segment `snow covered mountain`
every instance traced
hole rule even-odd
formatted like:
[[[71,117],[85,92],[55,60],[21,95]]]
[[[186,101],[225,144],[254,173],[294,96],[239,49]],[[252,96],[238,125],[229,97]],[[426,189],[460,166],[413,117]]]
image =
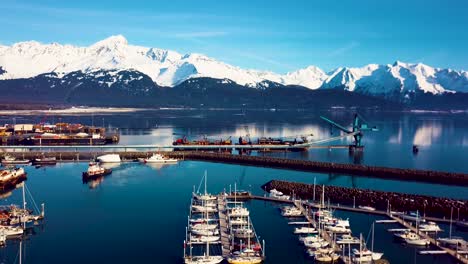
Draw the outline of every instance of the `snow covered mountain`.
[[[254,88],[266,89],[270,87],[276,87],[288,85],[303,86],[312,89],[341,89],[371,95],[387,97],[407,97],[418,92],[422,93],[439,94],[461,92],[468,93],[468,72],[445,69],[433,68],[423,64],[409,64],[396,61],[393,65],[382,65],[372,64],[359,68],[339,68],[327,74],[317,67],[312,66],[282,75],[271,72],[244,69],[224,63],[200,54],[190,54],[182,55],[174,51],[130,45],[122,35],[107,38],[88,47],[78,47],[70,45],[62,45],[57,43],[43,44],[33,41],[16,43],[10,46],[0,46],[0,80],[30,78],[43,74],[54,73],[54,78],[61,78],[73,72],[81,72],[87,76],[99,78],[106,71],[112,73],[113,80],[105,82],[109,87],[120,78],[119,72],[139,72],[147,76],[158,86],[176,86],[189,79],[205,77],[231,80],[239,85]]]

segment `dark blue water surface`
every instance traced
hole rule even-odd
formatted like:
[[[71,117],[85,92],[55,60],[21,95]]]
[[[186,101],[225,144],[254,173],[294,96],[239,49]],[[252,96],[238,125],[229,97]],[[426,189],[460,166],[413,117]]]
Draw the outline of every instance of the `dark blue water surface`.
[[[80,173],[88,168],[86,163],[65,163],[43,168],[26,167],[28,174],[27,185],[38,204],[44,202],[46,206],[46,219],[43,226],[35,227],[35,233],[24,242],[24,263],[180,263],[183,251],[183,243],[190,196],[193,186],[198,186],[203,173],[207,169],[209,191],[220,192],[237,182],[237,187],[263,196],[261,185],[273,179],[282,179],[300,182],[324,184],[451,197],[461,199],[468,199],[468,192],[466,187],[410,182],[404,182],[343,175],[310,173],[205,162],[184,161],[176,165],[156,167],[133,163],[124,163],[115,169],[111,175],[100,182],[83,184]],[[468,118],[466,114],[371,113],[365,113],[366,120],[372,125],[377,125],[381,131],[366,133],[364,140],[365,150],[361,156],[349,155],[347,150],[312,149],[304,153],[273,153],[267,155],[284,156],[293,158],[390,166],[467,172],[468,136],[465,132],[468,127]],[[170,144],[175,137],[185,134],[196,138],[200,135],[209,135],[215,138],[244,135],[247,129],[252,136],[285,136],[313,132],[315,139],[330,137],[330,127],[318,119],[319,114],[327,115],[341,124],[349,124],[352,118],[351,113],[257,112],[240,115],[236,112],[192,111],[151,111],[142,113],[99,116],[61,116],[61,121],[102,124],[108,127],[122,127],[121,144]],[[267,263],[313,263],[304,255],[304,248],[300,245],[287,222],[279,213],[277,204],[251,200],[247,205],[251,210],[252,220],[258,233],[266,242]],[[392,235],[385,229],[398,227],[390,224],[378,224],[375,229],[375,249],[385,253],[384,257],[392,263],[452,263],[448,256],[423,256],[417,254],[418,249],[393,242]],[[337,211],[338,216],[350,218],[354,235],[361,233],[366,237],[373,221],[382,218],[371,215]],[[20,241],[10,240],[5,248],[0,249],[0,263],[15,263]],[[10,196],[3,199],[1,204],[21,203],[21,190],[14,190]],[[39,122],[43,116],[16,117],[16,122]],[[414,156],[411,150],[413,144],[420,145],[420,152]],[[11,122],[11,116],[2,116],[0,123]],[[466,234],[454,228],[454,234],[465,236]],[[50,121],[58,121],[59,116],[49,116]],[[332,144],[346,144],[350,141],[340,141]],[[442,225],[443,229],[448,231],[448,225]]]

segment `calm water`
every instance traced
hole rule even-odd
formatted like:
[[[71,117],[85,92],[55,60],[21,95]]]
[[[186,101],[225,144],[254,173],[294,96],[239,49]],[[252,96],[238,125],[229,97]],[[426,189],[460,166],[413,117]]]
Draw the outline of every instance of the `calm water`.
[[[213,192],[220,192],[236,182],[240,188],[262,195],[261,185],[272,179],[282,179],[312,183],[315,177],[319,184],[335,185],[445,196],[468,200],[468,190],[463,187],[372,179],[354,176],[322,174],[191,161],[184,161],[177,165],[155,168],[141,164],[126,163],[115,169],[113,174],[93,186],[82,183],[81,174],[87,167],[87,163],[70,163],[38,169],[27,167],[29,175],[27,183],[37,203],[46,202],[46,220],[44,226],[35,228],[35,233],[24,242],[25,263],[180,263],[183,250],[182,245],[191,192],[194,185],[198,185],[205,169],[209,174],[208,189]],[[367,133],[364,140],[367,149],[361,157],[350,156],[346,150],[311,150],[305,153],[287,153],[287,157],[340,162],[356,162],[367,164],[459,171],[467,172],[468,134],[464,133],[468,127],[468,115],[405,114],[399,113],[366,113],[366,117],[370,124],[379,126],[381,132]],[[123,127],[121,144],[170,144],[176,135],[211,135],[218,138],[228,135],[244,135],[248,124],[250,134],[254,136],[269,135],[274,136],[314,133],[316,139],[330,136],[330,128],[318,119],[318,114],[300,112],[292,114],[276,113],[258,113],[241,116],[231,112],[171,112],[167,111],[108,116],[63,116],[60,120],[98,124],[104,122],[105,126]],[[267,263],[313,263],[304,254],[304,249],[298,242],[286,220],[280,216],[278,205],[257,201],[252,201],[247,204],[251,208],[252,220],[259,235],[266,240]],[[450,258],[442,256],[422,256],[417,254],[417,249],[393,242],[392,235],[385,230],[394,225],[376,225],[376,236],[375,249],[384,252],[387,259],[392,263],[451,263]],[[377,217],[370,215],[345,212],[336,212],[341,216],[350,218],[354,235],[361,233],[366,237],[372,223]],[[5,248],[0,249],[0,263],[15,263],[20,242],[10,240]],[[350,114],[334,113],[323,113],[344,124],[351,123]],[[2,200],[1,204],[20,203],[21,191],[16,189],[10,196]],[[17,117],[16,122],[40,121],[43,117]],[[412,155],[411,146],[416,143],[421,146],[418,155]],[[0,123],[11,122],[11,117],[3,117]],[[58,117],[47,117],[51,121],[58,121]],[[456,234],[466,236],[455,229]]]

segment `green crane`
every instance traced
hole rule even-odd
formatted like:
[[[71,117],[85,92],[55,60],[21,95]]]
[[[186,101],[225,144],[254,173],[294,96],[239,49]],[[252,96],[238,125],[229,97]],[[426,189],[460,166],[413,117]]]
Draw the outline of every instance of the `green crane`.
[[[321,116],[319,117],[322,119],[327,122],[333,127],[335,127],[344,132],[348,134],[353,134],[354,141],[354,145],[350,146],[350,149],[362,149],[363,147],[361,142],[362,140],[363,135],[363,131],[378,131],[378,128],[376,126],[372,127],[370,127],[360,115],[356,113],[354,116],[352,127],[352,131],[347,128],[325,117]]]

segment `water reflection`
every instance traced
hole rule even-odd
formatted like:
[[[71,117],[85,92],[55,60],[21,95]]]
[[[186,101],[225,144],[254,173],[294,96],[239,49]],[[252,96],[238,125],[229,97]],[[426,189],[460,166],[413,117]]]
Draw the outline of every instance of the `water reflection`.
[[[413,141],[413,145],[424,146],[429,146],[436,142],[440,137],[442,133],[442,125],[439,123],[431,122],[433,123],[424,123],[418,127],[415,133]]]

